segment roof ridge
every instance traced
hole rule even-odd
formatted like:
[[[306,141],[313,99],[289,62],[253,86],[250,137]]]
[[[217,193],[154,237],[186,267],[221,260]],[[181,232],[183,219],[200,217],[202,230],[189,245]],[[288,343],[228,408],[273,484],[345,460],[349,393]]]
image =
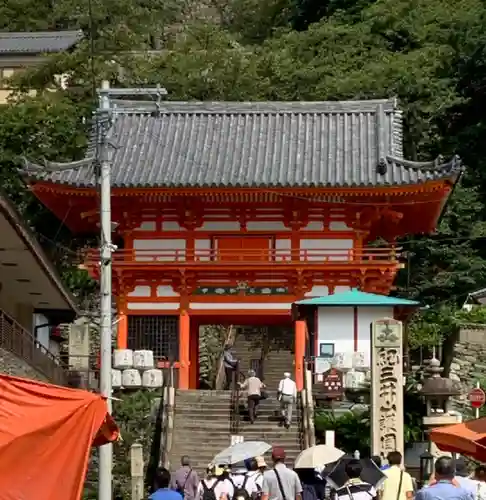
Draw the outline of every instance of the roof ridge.
[[[359,100],[335,101],[211,101],[165,101],[158,103],[154,101],[143,101],[119,99],[112,100],[115,110],[120,113],[127,114],[158,113],[162,114],[175,113],[200,114],[251,113],[262,114],[299,113],[303,114],[322,113],[348,114],[355,113],[376,113],[379,106],[383,106],[385,113],[400,112],[397,103],[397,99]]]
[[[13,36],[11,35],[20,36],[32,37],[35,36],[50,36],[72,34],[82,34],[84,30],[78,29],[72,29],[70,30],[56,30],[48,31],[50,30],[40,31],[0,31],[0,36]]]

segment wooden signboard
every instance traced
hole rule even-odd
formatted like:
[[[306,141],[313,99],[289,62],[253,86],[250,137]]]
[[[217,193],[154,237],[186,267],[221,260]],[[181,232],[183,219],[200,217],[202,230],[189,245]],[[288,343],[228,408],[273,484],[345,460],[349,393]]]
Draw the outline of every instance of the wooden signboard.
[[[335,368],[330,369],[322,374],[322,382],[320,382],[320,391],[323,396],[329,399],[342,399],[344,392],[343,373],[339,370]]]

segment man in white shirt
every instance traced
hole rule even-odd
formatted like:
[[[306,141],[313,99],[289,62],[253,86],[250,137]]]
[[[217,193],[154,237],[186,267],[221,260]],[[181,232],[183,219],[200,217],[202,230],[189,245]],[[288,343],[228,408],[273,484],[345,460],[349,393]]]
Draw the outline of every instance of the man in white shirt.
[[[468,470],[467,465],[463,457],[460,457],[455,460],[455,479],[459,485],[464,489],[472,494],[475,499],[477,499],[479,490],[479,481],[471,478]]]
[[[284,373],[284,378],[280,381],[278,391],[278,398],[280,402],[281,416],[282,414],[282,421],[288,429],[291,425],[293,409],[297,395],[297,390],[295,382],[290,378],[290,373]]]

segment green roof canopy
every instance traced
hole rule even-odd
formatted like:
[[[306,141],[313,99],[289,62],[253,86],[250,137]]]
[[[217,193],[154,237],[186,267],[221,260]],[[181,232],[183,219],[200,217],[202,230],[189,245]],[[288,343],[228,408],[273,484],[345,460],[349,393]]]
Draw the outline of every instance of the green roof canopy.
[[[338,307],[342,306],[346,307],[365,306],[371,307],[380,306],[393,306],[416,307],[420,306],[420,303],[416,301],[370,293],[362,292],[356,289],[352,290],[325,296],[306,299],[296,302],[295,305],[331,307]]]

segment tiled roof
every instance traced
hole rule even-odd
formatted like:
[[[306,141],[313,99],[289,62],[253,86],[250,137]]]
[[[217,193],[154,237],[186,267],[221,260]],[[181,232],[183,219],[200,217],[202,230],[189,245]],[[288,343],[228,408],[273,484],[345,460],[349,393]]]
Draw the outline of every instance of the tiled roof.
[[[82,39],[84,33],[80,30],[72,30],[68,31],[36,32],[0,32],[0,54],[37,54],[61,52],[70,48]]]
[[[157,107],[152,103],[117,101],[113,124],[109,132],[109,141],[114,147],[112,181],[114,187],[307,187],[405,185],[447,177],[457,177],[461,169],[459,160],[455,158],[449,162],[414,163],[402,159],[402,115],[394,99],[338,102],[266,102],[256,103],[218,102],[166,102]],[[40,166],[30,162],[26,164],[27,177],[63,184],[88,187],[96,184],[92,159],[88,158],[83,162],[72,164],[54,164],[63,172],[42,173],[49,164]]]

